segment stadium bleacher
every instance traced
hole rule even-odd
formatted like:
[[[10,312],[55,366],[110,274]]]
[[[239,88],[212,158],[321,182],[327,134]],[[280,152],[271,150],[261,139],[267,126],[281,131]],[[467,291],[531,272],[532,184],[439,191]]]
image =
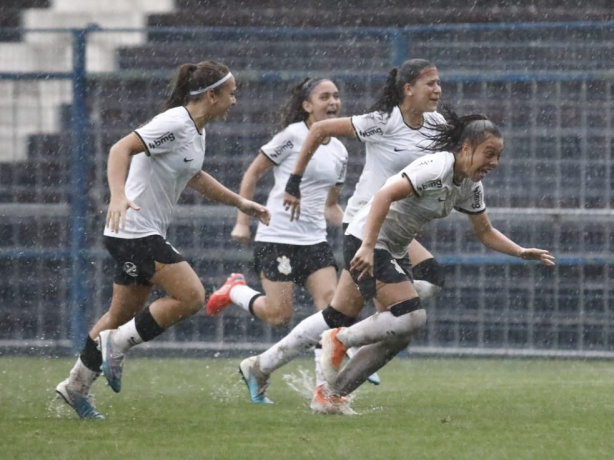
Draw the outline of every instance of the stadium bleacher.
[[[556,80],[558,75],[609,70],[613,55],[612,29],[544,29],[528,27],[502,29],[490,26],[498,22],[606,20],[614,17],[608,1],[594,1],[588,9],[581,1],[511,1],[504,8],[494,1],[460,3],[449,0],[433,0],[427,8],[408,5],[408,1],[386,0],[373,9],[373,1],[359,0],[350,7],[342,2],[265,0],[260,2],[175,0],[175,11],[143,13],[143,23],[151,27],[214,27],[210,30],[149,30],[145,40],[109,38],[104,63],[113,66],[88,77],[89,149],[88,245],[101,252],[100,231],[108,197],[104,166],[110,145],[157,112],[165,96],[171,71],[180,63],[214,58],[228,64],[239,77],[239,101],[226,123],[207,125],[207,155],[204,167],[229,187],[237,191],[244,169],[273,132],[286,87],[306,74],[337,75],[346,114],[363,113],[374,99],[394,59],[391,43],[398,39],[381,32],[366,33],[364,28],[473,23],[490,27],[415,30],[403,39],[404,57],[432,58],[442,73],[445,99],[468,111],[486,112],[506,131],[506,153],[500,169],[488,177],[488,207],[610,209],[614,204],[610,183],[614,173],[604,145],[612,140],[605,133],[609,100],[595,95],[611,93],[611,83],[593,80]],[[70,246],[70,229],[66,214],[29,220],[9,219],[0,223],[0,247],[49,251],[49,259],[38,265],[26,260],[16,272],[10,264],[1,264],[0,299],[17,299],[0,322],[0,331],[18,330],[31,337],[63,337],[67,326],[45,306],[66,304],[68,281],[56,282],[58,278],[70,279],[70,266],[64,255],[52,253]],[[514,293],[506,303],[507,312],[525,309],[528,296],[542,314],[549,308],[571,309],[573,292],[554,293],[528,285],[527,278],[547,286],[550,276],[533,267],[527,274],[510,267],[487,265],[466,274],[460,266],[451,267],[450,288],[443,293],[441,303],[468,306],[462,312],[466,322],[477,304],[492,323],[478,340],[505,340],[520,346],[528,341],[523,319],[503,331],[495,307],[500,285]],[[70,202],[71,105],[61,101],[57,106],[57,130],[31,131],[27,136],[25,157],[0,163],[0,204],[65,205]],[[197,270],[207,281],[219,283],[230,271],[246,269],[247,252],[240,254],[228,236],[234,220],[223,215],[208,219],[180,219],[168,237],[192,259]],[[604,223],[562,226],[556,233],[543,221],[528,226],[520,219],[500,229],[528,244],[552,244],[554,248],[572,253],[598,253],[610,236],[609,229]],[[177,327],[175,338],[211,335],[229,341],[264,336],[268,341],[284,333],[284,328],[272,331],[231,311],[223,320],[223,327],[206,317]],[[453,222],[440,224],[422,239],[437,254],[484,254],[484,250]],[[460,323],[461,307],[449,311],[433,310],[433,319],[441,327],[431,332],[434,341],[472,343],[479,338]],[[53,1],[10,1],[10,8],[0,10],[0,26],[23,25],[21,12],[27,8],[50,8]],[[348,140],[351,158],[347,184],[354,184],[362,167],[361,145]],[[97,284],[91,295],[97,309],[87,314],[97,317],[109,296],[109,286]],[[532,344],[552,340],[553,328],[536,326]],[[535,80],[498,78],[495,73],[538,74]],[[0,33],[2,41],[15,43],[24,37],[20,30]],[[180,199],[183,205],[208,203],[189,191]],[[269,32],[255,29],[267,27],[315,27],[309,34],[300,29]],[[599,313],[603,305],[588,295],[583,307]],[[257,190],[256,199],[264,202],[270,177]],[[556,276],[573,279],[576,268],[561,268]],[[319,27],[353,27],[357,30],[324,32]],[[87,276],[98,276],[109,264],[104,261]],[[351,185],[344,189],[344,199],[352,193]],[[493,281],[494,290],[484,283],[487,276]],[[76,26],[74,14],[65,26]],[[518,286],[510,286],[510,278],[518,279]],[[97,41],[105,31],[94,33]]]

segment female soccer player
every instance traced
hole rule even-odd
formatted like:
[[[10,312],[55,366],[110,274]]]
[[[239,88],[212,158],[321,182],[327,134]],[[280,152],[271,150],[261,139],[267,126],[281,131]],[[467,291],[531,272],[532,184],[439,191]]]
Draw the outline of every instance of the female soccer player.
[[[283,129],[264,145],[243,176],[240,195],[251,200],[258,182],[267,171],[273,169],[275,182],[267,198],[267,208],[271,210],[271,225],[259,224],[255,237],[254,256],[255,268],[264,289],[265,295],[247,286],[243,274],[232,274],[223,286],[210,296],[206,311],[211,315],[219,314],[226,306],[234,303],[258,318],[274,326],[287,325],[293,314],[294,284],[305,287],[309,292],[318,311],[329,305],[337,283],[337,268],[332,249],[327,240],[326,221],[341,227],[343,212],[338,202],[341,187],[345,179],[348,153],[343,144],[334,137],[326,138],[305,172],[303,184],[303,219],[291,221],[283,205],[284,188],[309,129],[315,122],[338,117],[341,109],[341,101],[338,89],[331,80],[322,78],[304,80],[292,88],[289,99],[282,111]],[[248,216],[240,211],[230,236],[245,245],[251,241]],[[253,395],[252,402],[269,404],[269,400]],[[323,380],[316,369],[317,383],[322,384]],[[319,362],[320,348],[316,348],[316,362]]]
[[[345,210],[343,221],[345,227],[349,224],[360,208],[366,204],[389,177],[397,173],[414,160],[431,152],[426,148],[430,143],[429,136],[433,134],[433,126],[446,122],[436,110],[441,96],[440,78],[437,69],[431,62],[421,59],[413,59],[404,62],[400,68],[391,69],[381,95],[368,113],[362,115],[321,121],[313,125],[302,147],[287,185],[283,203],[291,210],[291,218],[298,218],[302,215],[301,198],[301,178],[311,158],[325,139],[331,136],[342,137],[354,137],[365,143],[365,164],[358,182]],[[443,288],[445,276],[443,269],[426,248],[414,239],[409,248],[409,260],[405,264],[411,261],[415,286],[423,300],[436,294]]]
[[[233,76],[225,65],[212,61],[184,65],[178,69],[172,92],[163,112],[113,145],[110,150],[107,171],[111,197],[106,218],[105,245],[116,264],[111,305],[90,331],[81,354],[66,380],[57,385],[56,391],[83,419],[104,419],[93,404],[89,391],[102,370],[114,392],[120,392],[124,355],[131,347],[153,339],[171,326],[198,312],[205,302],[205,290],[197,275],[183,257],[165,238],[180,195],[187,186],[220,203],[231,205],[266,224],[271,220],[267,208],[230,191],[202,169],[205,153],[205,124],[216,119],[224,120],[235,102],[236,84]],[[163,288],[168,294],[144,308],[147,297],[154,285]]]
[[[309,344],[317,343],[322,335],[322,369],[330,384],[317,387],[310,407],[317,413],[351,414],[347,396],[373,372],[379,369],[410,343],[412,337],[426,322],[426,313],[411,279],[411,273],[403,264],[408,246],[424,224],[436,218],[445,217],[454,209],[468,214],[476,236],[485,246],[500,252],[525,259],[538,260],[546,266],[554,266],[554,258],[546,250],[520,247],[492,226],[486,213],[481,179],[497,166],[503,149],[503,141],[499,128],[482,115],[458,117],[451,111],[448,124],[438,126],[431,148],[438,153],[416,160],[386,182],[384,186],[364,208],[359,211],[348,227],[344,239],[345,266],[330,307],[303,320],[285,338],[257,357],[251,369],[252,378],[263,394],[271,373],[295,357]],[[374,299],[380,307],[376,314],[354,325],[353,320],[369,299]],[[347,347],[361,347],[341,372],[337,373]]]

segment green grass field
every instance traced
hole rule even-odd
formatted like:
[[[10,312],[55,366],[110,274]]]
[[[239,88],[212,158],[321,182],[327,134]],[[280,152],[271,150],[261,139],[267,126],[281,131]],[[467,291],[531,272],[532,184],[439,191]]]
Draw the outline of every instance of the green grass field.
[[[301,382],[301,371],[313,374],[311,360],[300,360],[278,371],[267,394],[276,402],[271,406],[252,405],[236,370],[239,359],[158,359],[134,358],[127,361],[122,392],[116,395],[100,379],[94,387],[98,409],[108,418],[104,422],[82,421],[66,406],[51,403],[55,385],[66,377],[73,360],[30,358],[0,358],[0,458],[13,459],[335,459],[614,459],[614,364],[609,362],[552,361],[540,360],[396,359],[379,373],[383,381],[379,387],[366,384],[358,390],[353,406],[361,415],[348,417],[311,415],[306,395],[291,388],[287,379]]]

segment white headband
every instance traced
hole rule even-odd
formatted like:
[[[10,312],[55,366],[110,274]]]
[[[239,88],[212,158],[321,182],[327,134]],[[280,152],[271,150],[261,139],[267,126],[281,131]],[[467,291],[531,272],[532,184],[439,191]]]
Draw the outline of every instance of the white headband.
[[[213,84],[203,89],[199,89],[194,91],[190,91],[190,95],[196,95],[204,93],[209,90],[213,89],[219,86],[225,82],[233,75],[229,72],[228,74]]]

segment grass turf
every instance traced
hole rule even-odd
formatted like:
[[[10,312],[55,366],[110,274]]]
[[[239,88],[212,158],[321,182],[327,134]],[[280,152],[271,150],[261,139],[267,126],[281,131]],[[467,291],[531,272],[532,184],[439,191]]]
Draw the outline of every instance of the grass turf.
[[[380,372],[382,383],[378,388],[367,383],[358,390],[353,406],[361,415],[352,417],[311,415],[308,396],[291,388],[287,381],[303,382],[305,372],[313,373],[311,360],[298,360],[275,373],[268,394],[276,403],[270,407],[251,404],[237,370],[239,359],[127,359],[122,392],[116,395],[99,379],[94,388],[98,408],[108,419],[104,421],[81,421],[64,403],[51,404],[56,384],[65,378],[74,361],[63,359],[21,358],[0,358],[0,458],[12,459],[236,459],[472,459],[612,459],[614,455],[614,367],[611,362],[553,361],[542,360],[396,359]]]

